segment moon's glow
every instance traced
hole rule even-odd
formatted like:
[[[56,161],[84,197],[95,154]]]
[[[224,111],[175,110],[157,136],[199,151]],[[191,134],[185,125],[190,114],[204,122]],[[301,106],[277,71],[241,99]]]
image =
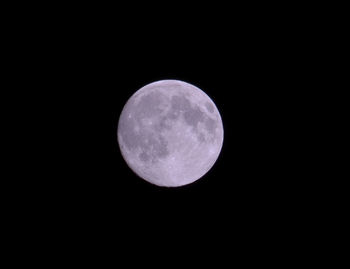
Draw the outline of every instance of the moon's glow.
[[[179,186],[191,183],[204,175],[214,164],[221,150],[223,139],[223,128],[220,115],[213,101],[202,91],[193,85],[178,80],[165,80],[149,84],[139,90],[129,99],[120,116],[118,128],[118,140],[122,154],[128,165],[134,172],[144,179],[154,184],[162,186]]]

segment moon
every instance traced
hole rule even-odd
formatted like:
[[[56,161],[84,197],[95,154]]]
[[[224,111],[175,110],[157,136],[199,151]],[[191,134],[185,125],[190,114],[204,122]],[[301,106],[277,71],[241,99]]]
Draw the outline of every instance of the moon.
[[[126,103],[121,113],[118,124],[117,136],[121,153],[128,166],[141,178],[155,185],[167,187],[178,187],[192,183],[202,177],[212,168],[220,153],[223,143],[223,123],[219,112],[216,106],[209,96],[200,89],[193,85],[179,80],[161,80],[149,84],[136,91]]]

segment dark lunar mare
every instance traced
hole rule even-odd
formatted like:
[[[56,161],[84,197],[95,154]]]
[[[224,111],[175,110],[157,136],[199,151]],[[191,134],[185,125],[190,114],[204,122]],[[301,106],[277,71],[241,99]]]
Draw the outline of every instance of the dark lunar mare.
[[[203,176],[215,162],[221,149],[223,135],[222,122],[215,105],[208,96],[199,89],[184,82],[173,80],[166,80],[149,84],[138,91],[129,99],[121,114],[118,125],[118,142],[124,158],[132,170],[145,180],[160,186],[176,187],[191,183]]]
[[[217,122],[213,119],[209,117],[199,109],[198,104],[191,105],[191,102],[185,97],[176,95],[171,98],[171,108],[165,116],[171,120],[174,120],[178,118],[182,115],[186,123],[193,128],[198,136],[198,138],[202,143],[204,140],[204,135],[198,132],[197,126],[199,122],[204,122],[206,130],[213,135],[217,126]],[[210,113],[214,113],[214,107],[211,103],[207,102],[206,107]]]
[[[129,100],[122,113],[119,125],[120,134],[128,150],[132,151],[138,148],[140,149],[139,159],[144,162],[154,162],[159,158],[163,158],[169,155],[168,145],[165,139],[160,135],[163,130],[172,128],[170,122],[175,120],[182,116],[185,122],[192,127],[200,142],[204,142],[205,138],[204,134],[198,131],[198,123],[202,122],[209,133],[214,135],[217,122],[202,112],[196,104],[193,105],[185,96],[174,95],[171,99],[170,108],[165,116],[161,116],[154,128],[155,132],[147,130],[147,128],[143,128],[143,124],[142,119],[152,118],[155,119],[163,112],[159,105],[161,104],[163,96],[156,92],[152,92],[141,97],[137,103],[134,99]],[[205,107],[210,111],[215,108],[208,102]],[[139,130],[135,130],[135,126],[139,126]]]

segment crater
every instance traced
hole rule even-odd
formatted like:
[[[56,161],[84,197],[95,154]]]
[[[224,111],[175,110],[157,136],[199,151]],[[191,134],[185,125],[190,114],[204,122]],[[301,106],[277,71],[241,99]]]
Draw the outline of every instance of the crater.
[[[155,137],[150,133],[146,135],[142,135],[142,139],[140,140],[140,144],[138,145],[141,150],[141,154],[139,155],[139,159],[144,162],[150,162],[148,161],[156,162],[158,159],[163,158],[169,155],[168,145],[164,138],[158,135]]]
[[[158,139],[156,145],[154,147],[155,151],[155,155],[158,157],[163,158],[169,155],[168,144],[165,139],[161,136],[158,136]]]
[[[213,104],[209,103],[211,102],[207,102],[206,101],[205,106],[210,113],[213,113],[214,112],[214,108]]]
[[[197,137],[199,141],[199,142],[203,143],[201,142],[205,142],[205,137],[203,133],[202,132],[198,134]]]
[[[138,146],[139,140],[139,134],[136,130],[135,132],[135,127],[136,121],[132,118],[130,118],[122,116],[119,122],[119,125],[118,129],[120,130],[120,134],[123,140],[125,145],[129,150],[134,148]]]
[[[159,131],[167,130],[171,129],[171,125],[169,121],[169,118],[166,116],[162,116],[160,120],[159,121],[159,122],[155,127],[156,130]]]
[[[150,157],[146,152],[142,152],[139,156],[139,159],[144,162],[145,162],[149,161]]]
[[[177,120],[175,119],[179,118],[180,114],[180,111],[175,110],[171,109],[167,114],[167,118],[171,120]]]

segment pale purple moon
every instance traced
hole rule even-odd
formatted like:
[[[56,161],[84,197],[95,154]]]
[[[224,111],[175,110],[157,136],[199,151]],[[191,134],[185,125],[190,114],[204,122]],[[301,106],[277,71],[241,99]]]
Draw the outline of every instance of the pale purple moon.
[[[209,96],[200,89],[186,82],[175,80],[161,80],[147,85],[135,92],[126,103],[119,118],[118,129],[118,141],[122,155],[128,165],[138,176],[151,183],[159,186],[176,187],[192,183],[207,173],[215,163],[220,153],[223,143],[223,126],[220,114],[216,106]]]

